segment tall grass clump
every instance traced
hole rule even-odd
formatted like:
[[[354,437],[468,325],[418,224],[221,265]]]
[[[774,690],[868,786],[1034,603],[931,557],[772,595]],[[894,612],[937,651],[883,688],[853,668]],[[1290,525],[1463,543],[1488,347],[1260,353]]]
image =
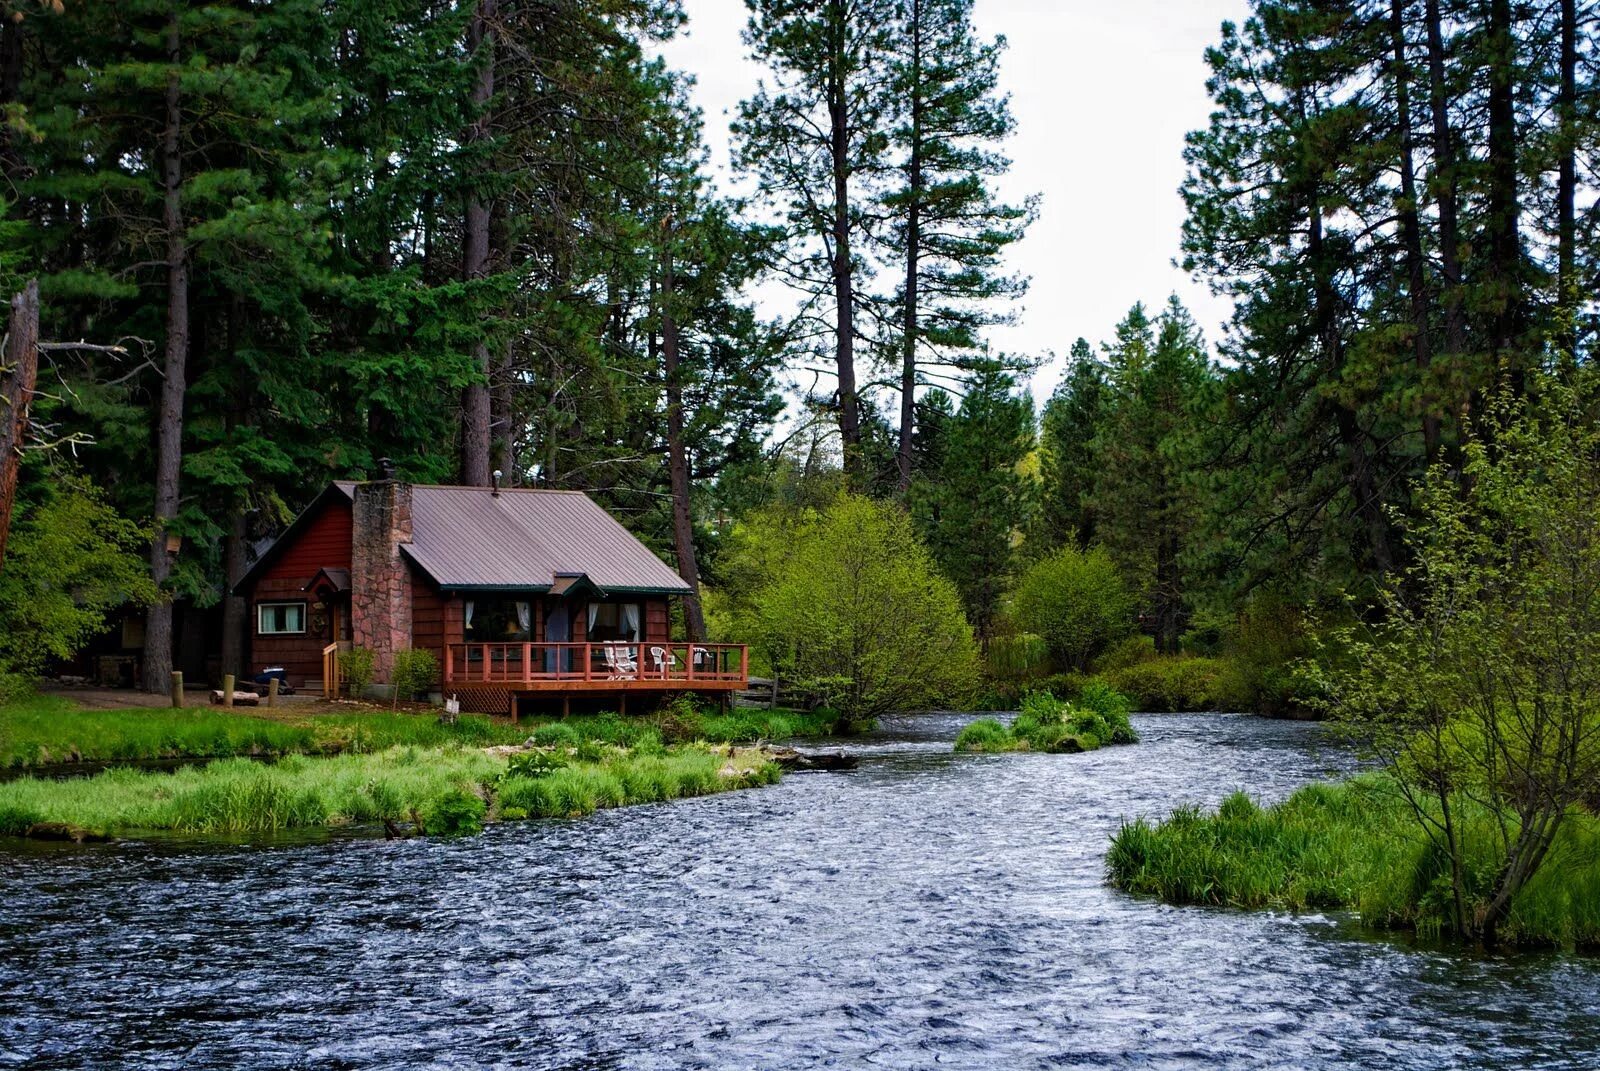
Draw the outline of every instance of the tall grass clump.
[[[1205,904],[1246,908],[1353,909],[1372,927],[1410,930],[1428,937],[1457,936],[1449,858],[1426,837],[1394,781],[1384,774],[1367,774],[1342,783],[1309,785],[1275,806],[1262,808],[1240,792],[1226,798],[1214,814],[1182,807],[1158,823],[1142,819],[1125,823],[1113,838],[1106,864],[1111,881],[1122,889],[1180,904]],[[1590,813],[1569,814],[1545,863],[1517,896],[1500,938],[1511,945],[1600,948],[1600,822]],[[1493,865],[1501,833],[1486,810],[1464,797],[1456,801],[1467,860],[1469,910],[1480,910],[1492,890]]]
[[[960,751],[985,752],[1000,752],[1017,750],[1014,739],[1005,725],[993,718],[981,718],[969,723],[962,728],[955,741],[955,750]]]
[[[0,766],[12,768],[77,761],[129,761],[202,756],[275,755],[311,749],[316,741],[311,728],[220,710],[139,709],[135,710],[84,710],[62,697],[37,695],[0,707]]]
[[[1094,750],[1107,745],[1136,743],[1138,738],[1129,721],[1130,701],[1101,682],[1091,680],[1084,688],[1077,704],[1069,704],[1045,692],[1031,692],[1023,699],[1019,713],[1008,728],[993,719],[982,719],[967,726],[958,737],[955,746],[958,751],[1005,751],[1028,750],[1052,753],[1075,753]]]

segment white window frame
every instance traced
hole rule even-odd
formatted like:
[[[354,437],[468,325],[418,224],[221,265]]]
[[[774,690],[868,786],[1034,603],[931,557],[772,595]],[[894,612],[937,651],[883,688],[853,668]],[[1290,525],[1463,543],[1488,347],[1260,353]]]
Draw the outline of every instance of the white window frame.
[[[263,636],[285,636],[305,634],[307,621],[307,605],[306,601],[291,600],[262,601],[256,604],[257,614],[257,634]],[[292,606],[299,608],[299,629],[276,630],[264,627],[264,611],[275,608]]]

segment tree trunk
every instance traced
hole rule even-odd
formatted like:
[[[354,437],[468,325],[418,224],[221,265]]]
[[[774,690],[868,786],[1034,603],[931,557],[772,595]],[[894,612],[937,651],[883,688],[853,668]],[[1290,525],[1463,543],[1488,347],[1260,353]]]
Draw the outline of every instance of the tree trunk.
[[[491,357],[487,339],[482,339],[473,347],[482,381],[463,388],[461,479],[467,485],[486,486],[490,483],[492,407],[490,389]],[[468,28],[467,50],[481,65],[470,97],[476,113],[467,135],[467,143],[477,145],[487,140],[489,128],[488,106],[494,92],[495,70],[495,35],[491,22],[495,14],[495,0],[480,0]],[[469,282],[486,277],[490,259],[490,211],[481,188],[482,174],[467,196],[463,242],[463,279]]]
[[[1165,534],[1158,540],[1156,550],[1156,623],[1155,644],[1157,653],[1175,655],[1179,653],[1182,625],[1182,584],[1178,569],[1179,545],[1176,535]]]
[[[0,378],[0,572],[4,569],[5,554],[11,522],[23,448],[26,442],[30,408],[34,393],[38,364],[39,304],[37,280],[30,280],[21,292],[11,299]]]
[[[923,186],[921,125],[924,105],[921,86],[922,0],[912,0],[910,25],[912,78],[911,97],[911,127],[908,166],[908,185],[904,300],[899,441],[897,454],[898,486],[902,495],[908,491],[912,480],[916,374],[919,325],[919,264]]]
[[[1490,0],[1488,82],[1487,240],[1491,357],[1508,371],[1512,389],[1520,395],[1526,370],[1524,360],[1513,351],[1518,347],[1522,316],[1519,221],[1520,211],[1517,186],[1518,149],[1516,143],[1515,102],[1515,63],[1516,51],[1511,0]]]
[[[163,206],[168,290],[164,376],[158,416],[154,506],[154,530],[150,554],[152,579],[161,590],[170,576],[173,556],[167,549],[167,536],[178,510],[182,456],[182,433],[189,343],[188,268],[182,197],[180,38],[178,17],[175,11],[167,26],[168,71],[165,97],[166,111],[161,154],[164,192]],[[172,665],[173,607],[168,593],[163,590],[148,610],[144,662],[144,687],[151,692],[166,692]]]
[[[1569,351],[1568,358],[1575,367],[1578,357],[1578,327],[1579,291],[1576,273],[1576,248],[1575,199],[1577,184],[1575,159],[1578,139],[1576,75],[1577,61],[1577,19],[1576,0],[1561,0],[1560,83],[1557,110],[1560,131],[1557,192],[1558,278],[1558,308],[1562,311],[1563,319],[1558,328],[1562,345]]]
[[[865,483],[860,449],[861,433],[853,354],[853,262],[851,254],[850,180],[850,143],[851,131],[847,79],[845,67],[848,36],[846,0],[829,0],[829,67],[827,92],[830,123],[830,143],[834,200],[832,225],[833,251],[832,275],[836,310],[836,357],[840,427],[846,480],[853,489],[860,490]]]
[[[1406,0],[1391,0],[1390,21],[1394,86],[1400,161],[1400,230],[1410,293],[1414,358],[1421,387],[1421,422],[1426,461],[1431,465],[1437,457],[1440,435],[1440,421],[1437,398],[1430,381],[1431,348],[1430,329],[1430,307],[1418,210],[1419,202],[1415,177],[1410,109],[1410,70],[1407,62],[1404,17]]]
[[[229,527],[225,539],[223,560],[225,589],[222,607],[221,672],[247,680],[251,675],[245,672],[244,657],[247,607],[245,597],[233,593],[232,586],[242,575],[246,567],[246,518],[242,503],[235,506],[229,517]]]
[[[1466,322],[1462,299],[1463,270],[1461,261],[1458,210],[1457,148],[1449,116],[1449,93],[1446,78],[1446,65],[1439,0],[1425,0],[1425,13],[1429,77],[1429,97],[1433,142],[1433,165],[1429,185],[1437,204],[1439,253],[1443,278],[1444,341],[1447,360],[1458,363],[1465,359],[1467,344]]]
[[[690,475],[684,439],[684,422],[678,330],[674,306],[675,284],[672,223],[669,219],[663,234],[661,297],[662,357],[667,406],[669,470],[671,484],[674,544],[679,574],[691,590],[683,599],[686,632],[689,642],[704,641],[706,633],[692,520]]]

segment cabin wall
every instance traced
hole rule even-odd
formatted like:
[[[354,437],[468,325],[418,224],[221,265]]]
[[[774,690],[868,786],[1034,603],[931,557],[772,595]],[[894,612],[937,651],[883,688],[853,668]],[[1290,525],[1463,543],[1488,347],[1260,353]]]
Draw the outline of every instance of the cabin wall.
[[[431,580],[412,567],[412,646],[417,649],[430,651],[435,657],[440,668],[435,684],[442,678],[446,629],[445,611],[446,599]]]
[[[645,600],[642,612],[644,620],[644,641],[651,643],[664,643],[670,641],[670,616],[668,602],[665,598]]]
[[[268,666],[284,666],[290,687],[304,688],[307,681],[322,678],[322,651],[334,639],[334,615],[327,605],[318,610],[315,597],[304,589],[321,569],[349,569],[351,564],[351,510],[348,502],[334,501],[320,512],[257,580],[249,593],[248,627],[249,651],[244,673],[252,677]],[[261,635],[258,605],[269,602],[302,602],[306,605],[304,633],[284,635]]]

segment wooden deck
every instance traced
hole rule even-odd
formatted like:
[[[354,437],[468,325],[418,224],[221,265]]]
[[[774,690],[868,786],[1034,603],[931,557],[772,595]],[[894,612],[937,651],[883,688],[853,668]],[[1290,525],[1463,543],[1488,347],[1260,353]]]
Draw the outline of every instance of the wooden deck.
[[[745,690],[749,680],[749,648],[743,644],[597,643],[463,643],[446,645],[442,678],[444,688],[494,685],[519,694],[553,693],[566,694],[693,691],[732,692]]]

